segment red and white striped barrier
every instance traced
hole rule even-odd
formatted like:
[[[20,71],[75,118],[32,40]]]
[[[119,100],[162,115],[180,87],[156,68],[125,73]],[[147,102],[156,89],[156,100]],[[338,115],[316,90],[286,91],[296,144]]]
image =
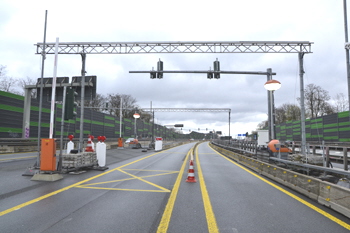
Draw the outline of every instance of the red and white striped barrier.
[[[92,147],[92,142],[91,135],[89,135],[89,136],[86,149],[85,148],[85,152],[94,152],[94,149]]]

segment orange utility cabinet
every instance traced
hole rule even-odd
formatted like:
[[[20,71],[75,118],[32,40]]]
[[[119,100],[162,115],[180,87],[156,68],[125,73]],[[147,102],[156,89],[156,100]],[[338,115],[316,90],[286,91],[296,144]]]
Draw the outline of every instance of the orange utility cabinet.
[[[56,171],[56,146],[55,139],[41,139],[41,147],[40,166],[40,170],[43,171]]]
[[[121,138],[118,138],[118,147],[123,147],[123,138],[119,137]]]

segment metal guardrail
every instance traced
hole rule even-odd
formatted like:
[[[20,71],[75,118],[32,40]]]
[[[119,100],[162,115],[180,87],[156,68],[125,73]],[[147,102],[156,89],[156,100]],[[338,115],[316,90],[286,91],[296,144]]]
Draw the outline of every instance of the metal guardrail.
[[[347,162],[341,157],[335,159],[334,161],[341,161],[344,165],[344,169],[324,167],[310,164],[306,163],[292,161],[283,159],[279,159],[270,155],[267,150],[259,150],[255,142],[243,142],[229,143],[222,141],[218,140],[214,142],[211,142],[215,145],[230,151],[253,158],[266,163],[275,163],[272,161],[277,161],[297,170],[303,170],[305,171],[316,170],[320,172],[326,172],[330,174],[333,174],[337,176],[345,176],[350,178],[350,173],[347,169]],[[329,154],[329,149],[326,157],[326,161],[328,161],[328,165],[332,157]],[[344,151],[343,147],[341,151]]]

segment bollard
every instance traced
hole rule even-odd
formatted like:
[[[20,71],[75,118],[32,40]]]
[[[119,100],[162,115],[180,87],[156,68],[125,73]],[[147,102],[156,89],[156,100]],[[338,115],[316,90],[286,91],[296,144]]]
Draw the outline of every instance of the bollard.
[[[67,137],[71,140],[67,143],[67,152],[66,153],[68,154],[72,151],[70,150],[74,150],[74,143],[72,141],[74,137],[74,135],[70,135]]]
[[[105,136],[98,136],[98,142],[96,146],[96,154],[98,162],[98,165],[101,167],[105,167],[106,163],[106,144],[103,142],[107,139],[106,138]]]
[[[315,155],[316,153],[316,145],[313,145],[312,148],[312,154]]]
[[[330,167],[330,163],[329,152],[329,148],[327,145],[326,150],[326,167]]]
[[[343,161],[344,166],[344,170],[348,171],[348,163],[347,148],[345,147],[343,147],[343,159],[344,163]]]

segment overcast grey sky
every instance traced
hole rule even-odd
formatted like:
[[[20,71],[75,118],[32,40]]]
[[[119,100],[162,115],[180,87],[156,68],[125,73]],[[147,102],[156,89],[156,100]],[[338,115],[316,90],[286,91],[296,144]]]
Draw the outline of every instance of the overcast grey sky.
[[[0,64],[7,67],[7,76],[15,78],[39,78],[41,73],[41,56],[36,54],[35,42],[43,42],[45,10],[48,10],[47,33],[47,42],[55,42],[58,36],[60,42],[126,42],[149,41],[311,41],[313,53],[304,55],[305,68],[304,85],[312,83],[322,87],[334,98],[339,92],[348,95],[344,44],[345,40],[344,31],[343,0],[296,0],[292,1],[276,0],[248,0],[244,1],[232,0],[201,1],[193,0],[160,1],[156,0],[114,1],[101,0],[97,1],[0,0]],[[205,74],[165,74],[163,79],[151,80],[148,74],[128,74],[132,70],[151,70],[160,58],[164,63],[164,70],[208,70],[217,58],[220,62],[221,70],[232,71],[265,71],[268,67],[278,74],[272,78],[279,80],[282,84],[281,89],[275,92],[275,107],[287,103],[297,104],[299,93],[298,54],[129,54],[127,55],[87,55],[86,71],[88,75],[97,75],[97,93],[105,95],[109,93],[129,94],[135,98],[141,107],[149,109],[151,101],[154,108],[168,107],[185,108],[231,108],[231,136],[255,130],[259,122],[267,119],[267,93],[263,86],[266,81],[266,76],[240,75],[222,75],[220,80],[208,80]],[[228,135],[228,113],[169,113],[156,113],[157,122],[161,124],[183,123],[187,129],[214,129]],[[81,57],[77,55],[59,55],[57,76],[79,76],[81,68]],[[48,55],[45,61],[45,77],[53,77],[54,55]]]

